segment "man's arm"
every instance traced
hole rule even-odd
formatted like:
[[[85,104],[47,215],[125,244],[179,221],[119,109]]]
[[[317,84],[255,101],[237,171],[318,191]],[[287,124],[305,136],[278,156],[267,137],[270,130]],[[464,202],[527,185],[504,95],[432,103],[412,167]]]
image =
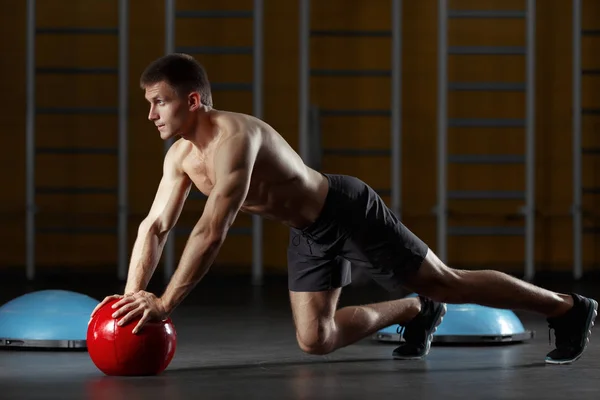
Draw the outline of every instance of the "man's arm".
[[[136,240],[133,247],[124,294],[131,295],[138,293],[146,288],[156,268],[169,233],[178,219],[191,186],[191,181],[179,166],[176,143],[168,150],[163,163],[163,174],[150,210],[146,218],[140,223]],[[120,299],[117,303],[122,306],[127,296],[115,294],[104,298],[93,310],[90,317],[90,322],[98,310],[111,300]],[[130,306],[123,307],[123,312],[130,310]]]
[[[246,197],[249,187],[254,164],[258,150],[257,141],[253,134],[241,133],[229,138],[223,143],[215,156],[215,168],[216,182],[207,201],[202,216],[192,231],[182,255],[179,265],[164,293],[161,300],[167,314],[177,307],[203,277],[206,273],[216,257],[226,237],[228,230],[234,221]]]
[[[163,164],[163,174],[151,207],[147,216],[139,225],[137,237],[133,247],[125,290],[124,293],[134,293],[140,290],[145,290],[154,272],[159,261],[170,231],[176,223],[180,215],[191,186],[191,182],[189,178],[183,171],[179,165],[176,145],[172,145],[166,155]]]

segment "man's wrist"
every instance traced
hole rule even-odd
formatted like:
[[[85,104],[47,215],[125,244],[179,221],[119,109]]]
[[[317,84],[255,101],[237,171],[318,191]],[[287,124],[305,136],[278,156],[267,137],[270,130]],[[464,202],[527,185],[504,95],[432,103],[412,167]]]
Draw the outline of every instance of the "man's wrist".
[[[125,295],[132,295],[140,291],[142,289],[132,288],[128,288],[126,287],[123,293]]]
[[[159,296],[159,300],[162,306],[163,310],[166,315],[170,315],[173,310],[175,307],[171,299],[169,298],[167,293],[165,292],[160,298]]]

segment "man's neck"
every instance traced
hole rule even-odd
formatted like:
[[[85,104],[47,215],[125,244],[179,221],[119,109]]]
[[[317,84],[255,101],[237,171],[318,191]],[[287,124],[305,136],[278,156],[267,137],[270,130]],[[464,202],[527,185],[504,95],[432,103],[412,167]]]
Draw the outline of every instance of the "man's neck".
[[[188,137],[183,137],[192,143],[196,149],[202,152],[210,146],[220,134],[220,130],[213,120],[214,110],[210,109],[205,109],[200,111],[194,127],[193,128],[193,133]]]

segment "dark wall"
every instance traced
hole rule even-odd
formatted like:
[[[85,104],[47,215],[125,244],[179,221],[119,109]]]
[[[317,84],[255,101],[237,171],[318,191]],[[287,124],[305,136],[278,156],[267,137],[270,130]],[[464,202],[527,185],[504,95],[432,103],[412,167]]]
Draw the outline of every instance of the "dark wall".
[[[571,2],[560,0],[537,1],[536,68],[536,261],[546,270],[570,270],[572,261],[571,206],[572,199],[571,132]],[[437,1],[404,1],[403,17],[402,124],[402,172],[403,216],[405,223],[435,249],[436,160],[437,52]],[[25,258],[25,1],[3,0],[0,20],[6,40],[0,43],[2,57],[0,86],[5,100],[2,109],[5,153],[0,159],[0,178],[6,185],[2,198],[0,236],[3,244],[0,265],[23,265]],[[135,237],[137,225],[149,208],[160,177],[163,145],[147,119],[147,106],[137,78],[147,64],[164,53],[164,3],[159,0],[131,0],[130,5],[130,84],[129,153],[130,249]],[[298,2],[265,0],[265,118],[296,148],[298,141]],[[36,92],[39,106],[115,106],[117,102],[117,78],[109,75],[39,76]],[[391,67],[390,38],[313,38],[310,45],[313,68],[383,69]],[[37,66],[113,66],[117,65],[117,37],[50,35],[37,38]],[[37,116],[37,146],[116,146],[117,118],[112,116]],[[71,265],[86,267],[115,264],[117,251],[116,238],[109,235],[38,235],[38,266]],[[389,78],[312,78],[311,102],[323,108],[389,108],[391,95]],[[38,185],[116,186],[116,157],[109,155],[89,156],[38,156]],[[329,0],[312,4],[313,29],[390,29],[390,1]],[[449,262],[475,268],[493,264],[495,268],[520,271],[524,253],[523,238],[454,238],[449,241]],[[64,216],[81,212],[78,223],[109,227],[116,222],[116,197],[111,195],[39,195],[40,224],[68,224]],[[38,3],[38,26],[117,26],[117,1],[62,0]],[[390,139],[388,117],[342,118],[323,118],[324,143],[328,146],[388,147]],[[223,19],[211,21],[179,20],[176,33],[177,45],[252,45],[251,20]],[[525,21],[493,21],[462,20],[449,22],[449,45],[524,45]],[[449,80],[523,81],[525,60],[517,56],[450,56]],[[449,95],[449,117],[524,117],[525,99],[524,93],[463,93]],[[449,132],[449,151],[465,153],[523,153],[525,140],[523,129],[454,129]],[[448,173],[449,189],[519,189],[524,187],[524,168],[516,166],[452,167]],[[485,203],[450,203],[451,224],[513,224],[521,203],[505,201]],[[351,159],[329,156],[323,162],[323,171],[358,175],[376,188],[390,187],[389,157]],[[251,56],[211,55],[200,58],[213,81],[251,81],[252,67]],[[285,270],[287,229],[265,220],[265,259],[267,270]],[[250,237],[229,237],[217,261],[225,268],[249,264],[251,257]],[[251,93],[214,92],[215,107],[252,113]],[[179,1],[178,8],[250,9],[250,0],[206,1]],[[452,8],[496,8],[523,9],[525,1],[451,1]],[[600,67],[600,43],[594,38],[583,40],[583,67]],[[585,77],[583,105],[600,105],[600,78]],[[584,143],[600,147],[598,117],[584,117]],[[584,26],[600,28],[600,3],[584,0]],[[187,204],[180,224],[190,226],[201,215],[203,203],[197,201]],[[599,186],[599,164],[589,160],[583,165],[586,184]],[[584,262],[597,262],[600,257],[592,237],[584,238]],[[241,215],[235,225],[248,226],[250,218]],[[177,255],[182,250],[186,237],[177,240]],[[590,209],[597,208],[598,200],[586,204]]]

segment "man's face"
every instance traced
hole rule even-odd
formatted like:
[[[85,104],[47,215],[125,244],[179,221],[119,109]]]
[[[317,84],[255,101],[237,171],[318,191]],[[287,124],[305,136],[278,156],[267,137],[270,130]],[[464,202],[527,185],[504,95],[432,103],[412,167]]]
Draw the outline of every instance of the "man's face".
[[[145,87],[145,98],[150,104],[150,109],[148,119],[156,125],[162,139],[166,140],[178,135],[184,135],[185,131],[191,124],[192,115],[188,99],[180,97],[173,88],[169,86],[166,82],[161,82]]]

